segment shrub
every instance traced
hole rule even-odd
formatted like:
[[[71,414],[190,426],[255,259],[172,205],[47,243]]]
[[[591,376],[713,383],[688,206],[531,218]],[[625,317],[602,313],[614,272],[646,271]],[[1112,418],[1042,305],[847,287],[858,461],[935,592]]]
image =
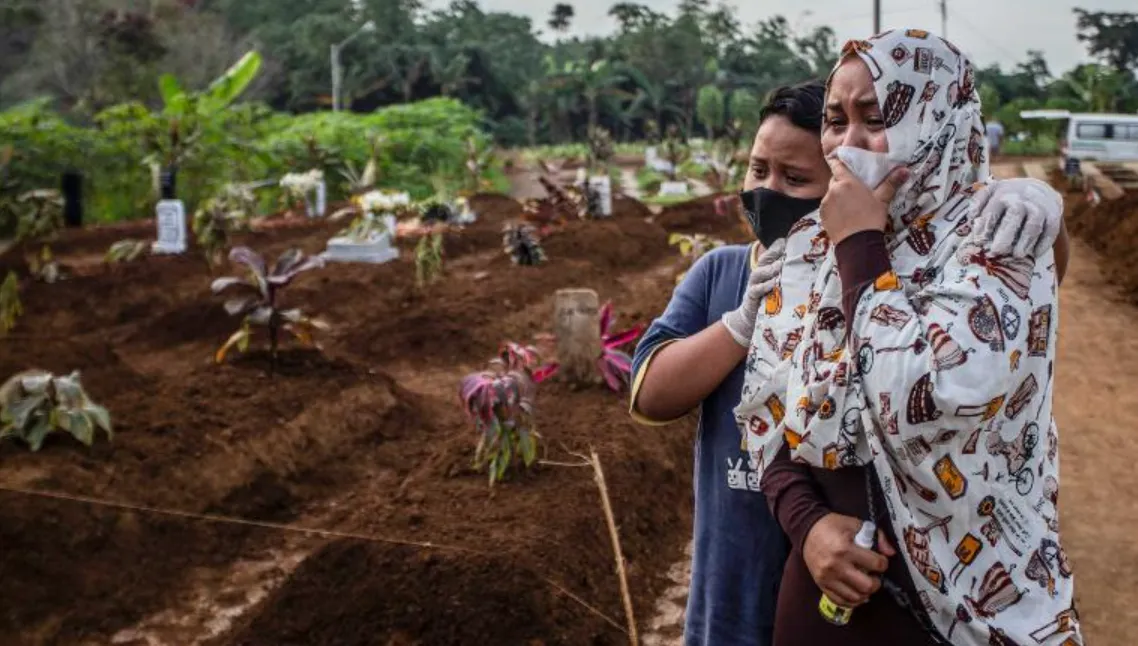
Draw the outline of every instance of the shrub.
[[[38,451],[49,434],[56,432],[66,432],[87,446],[93,445],[97,429],[102,429],[110,439],[113,435],[109,413],[105,408],[91,401],[81,386],[79,371],[74,371],[70,375],[57,377],[45,371],[31,370],[16,374],[0,387],[0,439],[14,437],[26,442],[32,451]]]
[[[232,234],[248,229],[250,222],[257,212],[257,199],[250,184],[227,184],[220,193],[206,200],[194,214],[191,225],[197,244],[202,250],[208,264],[212,267],[219,263],[221,255],[228,245]]]
[[[229,253],[230,262],[243,265],[248,269],[247,277],[225,277],[214,280],[210,289],[216,294],[233,287],[240,288],[241,295],[227,300],[224,306],[229,315],[243,316],[242,325],[215,354],[215,362],[223,362],[228,351],[235,346],[242,352],[247,349],[254,325],[265,327],[268,331],[271,366],[275,366],[280,330],[288,332],[304,345],[316,346],[312,336],[314,330],[325,330],[329,328],[324,322],[306,315],[299,309],[282,309],[279,300],[280,292],[303,272],[324,266],[323,258],[306,256],[303,251],[293,248],[281,254],[270,270],[263,257],[247,247],[235,247]]]

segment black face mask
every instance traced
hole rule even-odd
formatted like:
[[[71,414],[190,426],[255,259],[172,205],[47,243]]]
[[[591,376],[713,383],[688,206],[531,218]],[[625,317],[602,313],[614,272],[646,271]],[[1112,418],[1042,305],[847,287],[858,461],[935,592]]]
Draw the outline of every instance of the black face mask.
[[[803,217],[819,208],[822,198],[797,198],[772,190],[760,187],[749,191],[741,191],[740,196],[746,216],[757,238],[765,248],[769,248],[776,240],[786,237],[793,226]]]

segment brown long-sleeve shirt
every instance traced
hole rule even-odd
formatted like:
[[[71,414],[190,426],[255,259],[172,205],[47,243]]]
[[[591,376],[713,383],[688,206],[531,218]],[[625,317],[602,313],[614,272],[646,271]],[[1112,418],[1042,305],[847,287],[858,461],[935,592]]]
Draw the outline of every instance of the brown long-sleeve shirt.
[[[900,552],[905,547],[897,541],[873,467],[848,467],[835,470],[816,468],[791,460],[788,447],[784,446],[764,472],[761,486],[772,512],[791,541],[792,551],[785,568],[777,607],[774,646],[812,646],[824,644],[840,644],[847,646],[891,644],[920,646],[938,643],[921,626],[910,610],[901,607],[887,591],[880,590],[865,604],[856,609],[848,626],[835,626],[827,622],[817,610],[821,593],[802,558],[805,539],[816,522],[830,512],[874,521],[898,552],[889,562],[885,577],[899,587],[914,606],[919,608],[917,591]],[[853,309],[865,288],[892,267],[880,232],[867,231],[855,234],[839,243],[835,249],[843,287],[843,306],[847,320],[852,320]],[[873,492],[875,516],[871,518],[866,478]]]

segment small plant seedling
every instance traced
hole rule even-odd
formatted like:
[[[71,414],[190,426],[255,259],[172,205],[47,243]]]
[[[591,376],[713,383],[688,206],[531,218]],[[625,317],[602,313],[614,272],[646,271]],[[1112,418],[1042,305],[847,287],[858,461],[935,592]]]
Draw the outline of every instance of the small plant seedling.
[[[690,150],[681,137],[679,129],[675,124],[670,124],[666,130],[666,135],[662,147],[662,155],[664,159],[670,163],[671,167],[668,173],[669,181],[676,181],[678,172],[681,165],[690,158]]]
[[[281,254],[270,270],[261,255],[246,247],[241,246],[232,248],[229,254],[230,262],[245,266],[248,270],[246,277],[223,277],[212,281],[211,290],[216,294],[231,288],[238,288],[242,294],[226,301],[224,307],[229,314],[243,317],[241,326],[215,354],[215,362],[223,362],[229,350],[234,347],[243,352],[248,348],[254,325],[264,327],[268,330],[271,369],[275,367],[280,330],[288,332],[305,346],[318,347],[313,338],[313,330],[326,330],[330,327],[321,320],[307,316],[299,309],[282,309],[279,300],[281,291],[290,284],[299,274],[325,265],[321,257],[306,256],[300,249],[291,249]]]
[[[684,258],[690,259],[693,263],[706,253],[725,244],[723,240],[710,237],[704,234],[688,234],[672,233],[669,237],[669,244],[678,248]],[[680,273],[676,279],[677,283],[681,282],[687,271]]]
[[[109,413],[105,408],[92,402],[82,388],[79,372],[75,371],[67,376],[55,376],[42,370],[29,370],[17,374],[7,380],[0,388],[0,439],[12,437],[23,440],[34,453],[41,448],[47,436],[55,432],[66,432],[87,446],[93,445],[97,430],[102,429],[111,440],[113,433]]]
[[[17,320],[23,313],[23,308],[19,296],[19,282],[15,271],[9,271],[4,281],[0,286],[0,337],[4,336],[14,328]]]
[[[416,276],[417,287],[422,288],[437,281],[441,276],[443,269],[443,234],[437,231],[422,236],[417,245],[415,254]]]
[[[340,170],[340,174],[344,177],[347,183],[348,191],[351,195],[358,195],[373,190],[378,182],[379,177],[378,156],[385,139],[381,134],[371,139],[369,158],[362,171],[358,171],[351,160],[344,160],[344,168]]]
[[[495,157],[493,148],[488,145],[482,145],[473,137],[468,137],[467,142],[467,157],[466,161],[467,179],[466,191],[471,195],[489,186],[484,176],[494,161]]]
[[[466,413],[474,423],[479,435],[473,464],[475,469],[487,471],[491,486],[503,479],[508,469],[519,460],[527,469],[536,461],[539,437],[534,420],[534,402],[537,383],[553,374],[557,368],[556,364],[540,365],[541,359],[536,348],[508,342],[501,347],[500,356],[490,361],[488,369],[465,376],[460,385],[460,396]]]
[[[132,262],[145,255],[150,245],[146,241],[135,239],[123,239],[112,244],[105,255],[105,261],[109,264],[113,264],[125,262]]]
[[[632,358],[620,348],[638,339],[644,329],[642,324],[638,324],[632,328],[619,333],[612,333],[611,329],[614,318],[612,301],[608,301],[601,309],[599,316],[599,321],[602,350],[602,354],[597,360],[597,365],[607,385],[616,392],[621,392],[628,387],[631,380],[631,370]]]
[[[62,271],[49,246],[45,244],[38,254],[32,254],[26,257],[26,259],[31,275],[38,280],[50,284],[57,282],[62,276]]]
[[[521,223],[508,223],[503,230],[503,247],[505,252],[515,264],[525,266],[535,266],[546,261],[546,256],[536,232],[532,225]]]
[[[193,216],[191,227],[198,245],[202,249],[208,265],[212,268],[220,263],[223,254],[230,241],[232,234],[249,229],[249,224],[257,210],[257,201],[251,185],[232,184],[227,186],[217,195],[205,201]]]
[[[52,189],[40,189],[25,192],[16,198],[19,215],[16,236],[16,241],[31,240],[46,240],[50,239],[63,228],[63,197],[59,191]]]

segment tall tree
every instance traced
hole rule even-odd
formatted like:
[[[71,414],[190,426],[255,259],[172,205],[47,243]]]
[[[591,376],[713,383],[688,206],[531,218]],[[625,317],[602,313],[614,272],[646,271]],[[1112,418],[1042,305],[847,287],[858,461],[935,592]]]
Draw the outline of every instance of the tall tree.
[[[551,29],[560,33],[564,33],[568,30],[575,15],[575,11],[572,5],[561,3],[557,3],[552,9],[548,24]]]
[[[1094,11],[1075,8],[1077,33],[1078,40],[1086,45],[1089,53],[1110,65],[1120,72],[1133,72],[1138,66],[1138,13]]]

